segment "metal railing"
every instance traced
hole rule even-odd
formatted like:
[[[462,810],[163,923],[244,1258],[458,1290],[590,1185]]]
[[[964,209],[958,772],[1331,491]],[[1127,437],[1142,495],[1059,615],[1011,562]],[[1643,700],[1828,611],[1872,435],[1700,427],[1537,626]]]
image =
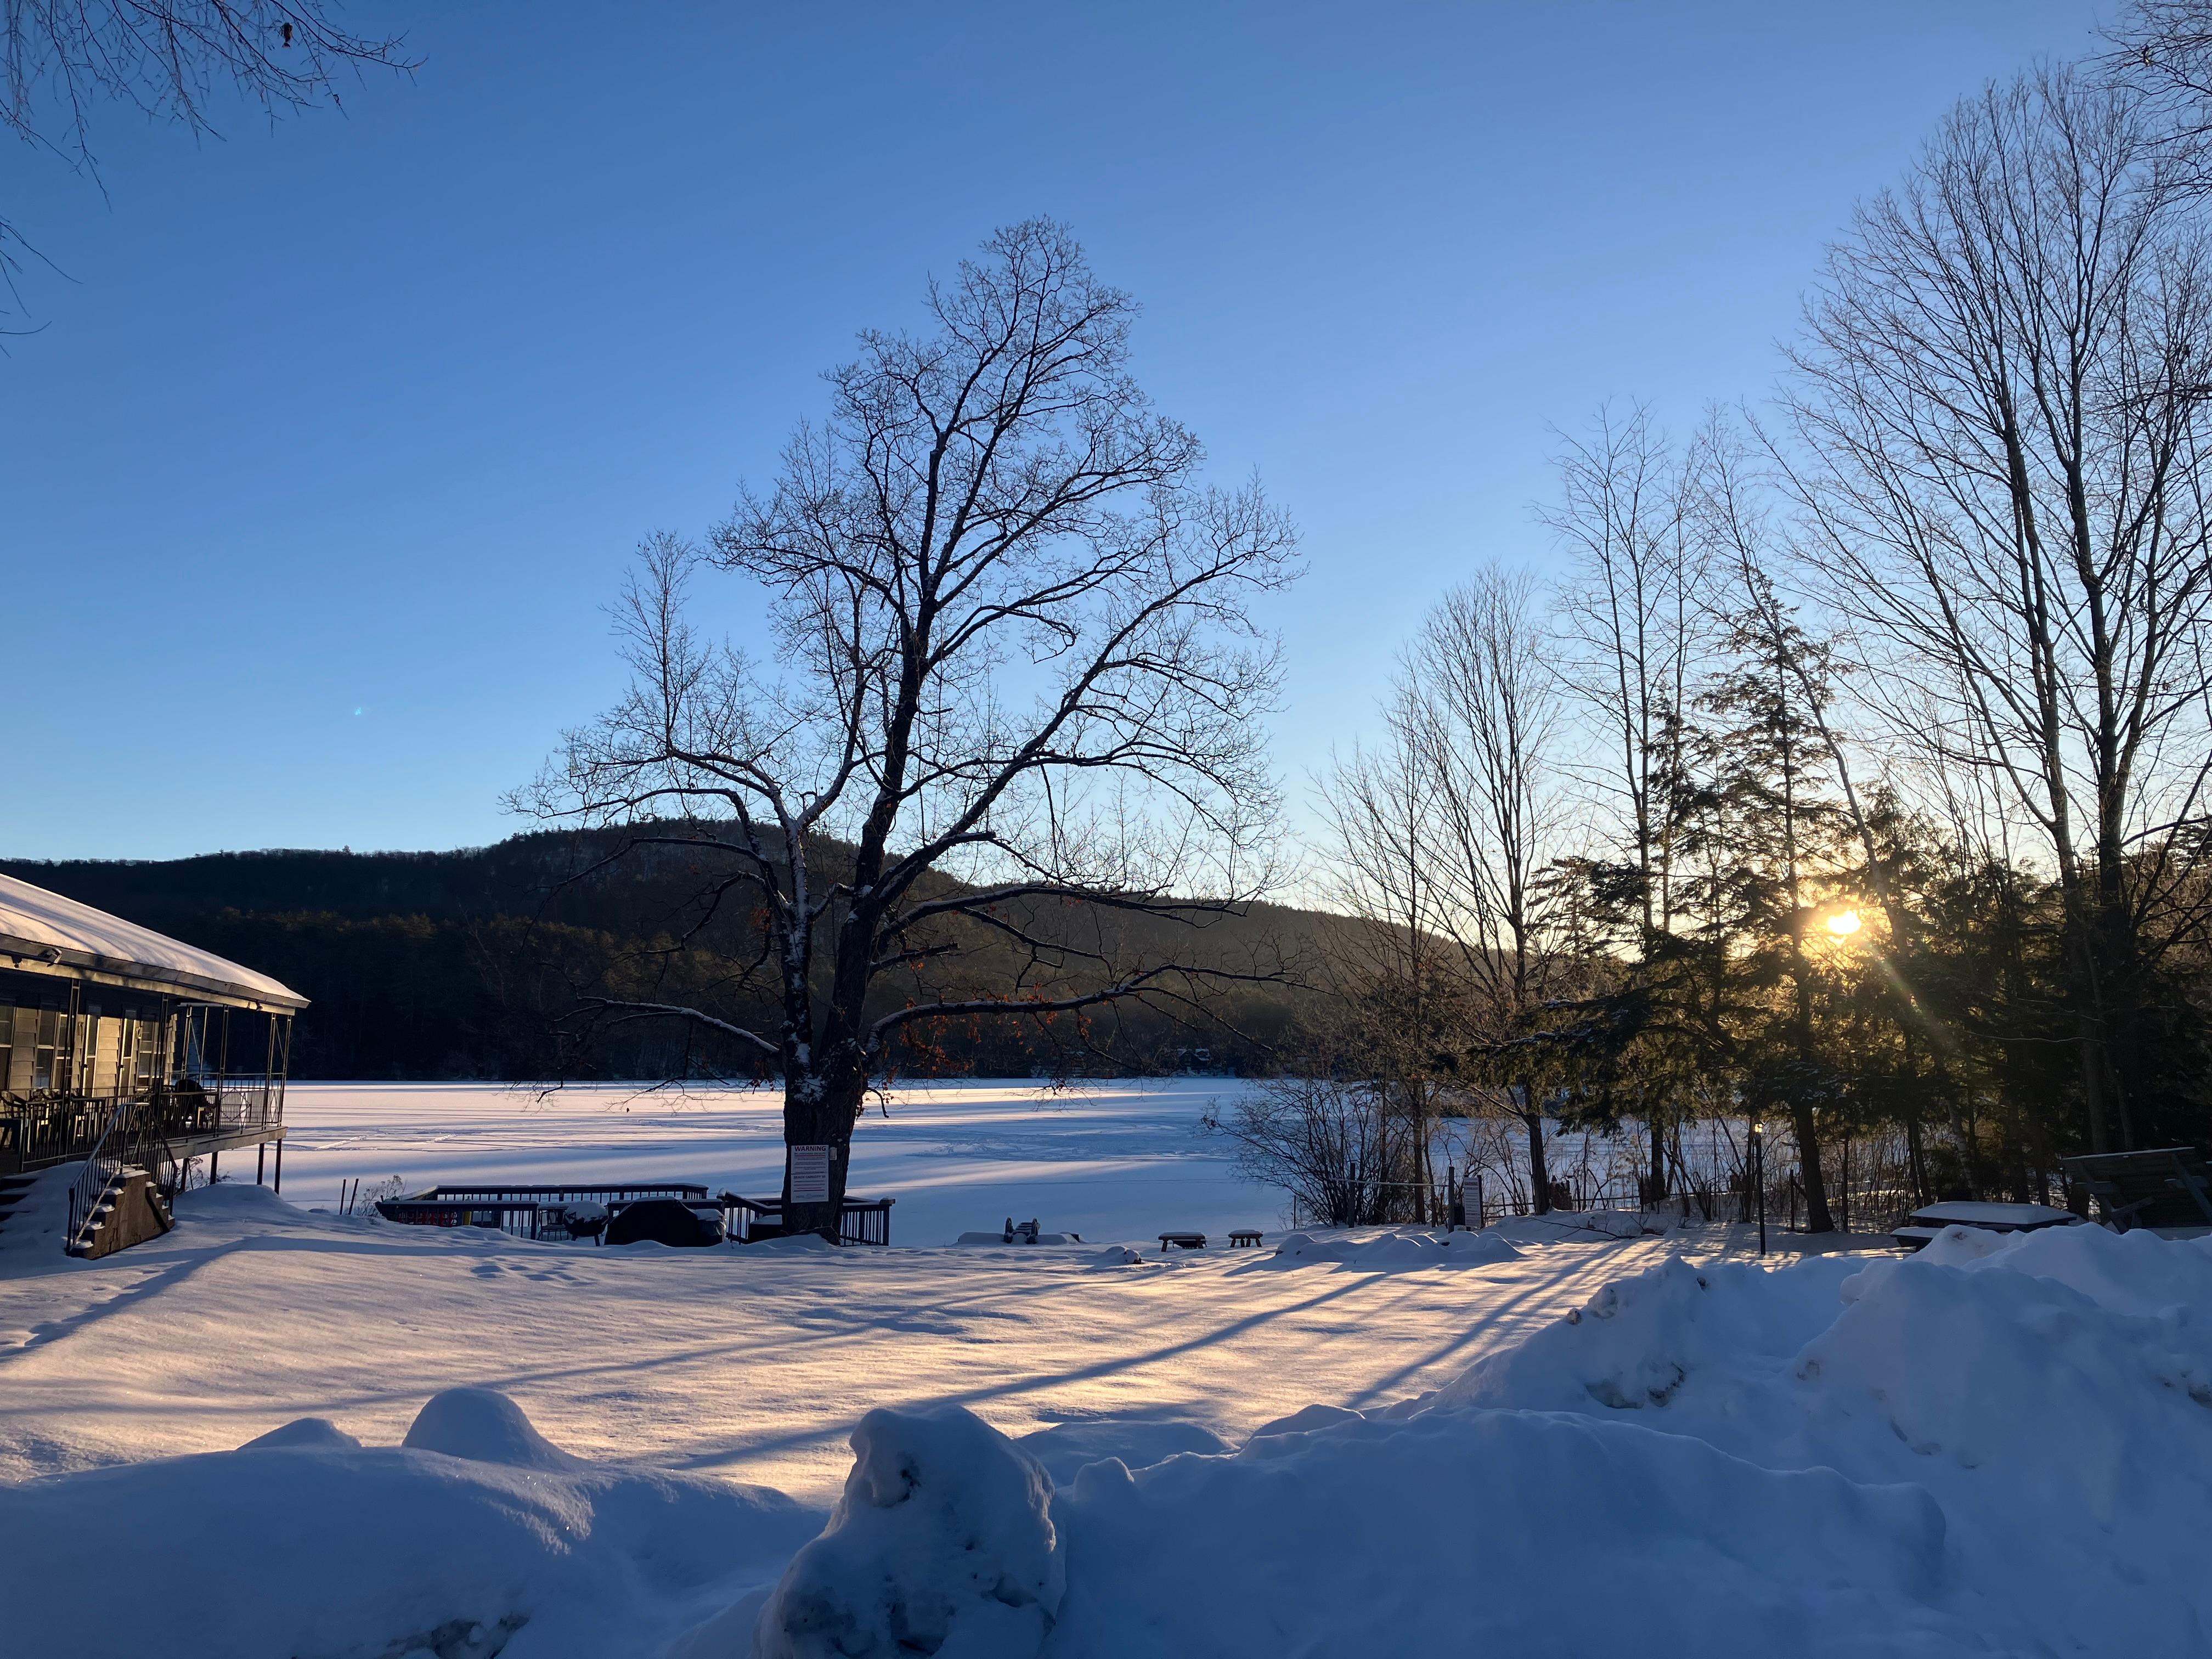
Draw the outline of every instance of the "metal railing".
[[[863,1200],[848,1197],[843,1200],[840,1218],[840,1240],[842,1243],[888,1246],[890,1240],[890,1213],[895,1198]],[[781,1200],[756,1200],[726,1193],[720,1197],[738,1229],[730,1235],[739,1243],[751,1243],[784,1236]]]
[[[598,1221],[588,1232],[571,1228],[568,1206],[587,1204],[605,1208],[609,1219],[629,1204],[655,1199],[673,1199],[696,1209],[720,1209],[726,1238],[740,1243],[783,1236],[781,1201],[753,1200],[727,1191],[710,1198],[705,1187],[680,1182],[640,1185],[477,1186],[435,1187],[406,1197],[378,1200],[374,1206],[384,1218],[404,1224],[496,1229],[514,1237],[535,1242],[576,1242],[583,1237],[599,1238],[605,1224]],[[884,1246],[890,1243],[890,1214],[894,1198],[848,1199],[843,1201],[840,1233],[843,1243]]]
[[[71,1188],[64,1248],[74,1253],[83,1242],[83,1233],[102,1197],[121,1174],[131,1135],[128,1120],[131,1103],[118,1102],[112,1108],[97,1139],[85,1156],[85,1167]]]
[[[670,1198],[689,1202],[705,1203],[709,1196],[706,1186],[686,1183],[634,1184],[438,1186],[414,1196],[417,1199],[450,1201],[535,1201],[547,1204],[583,1202],[608,1204],[654,1198]]]
[[[454,1227],[495,1228],[517,1239],[548,1243],[602,1242],[606,1223],[628,1205],[650,1200],[674,1200],[696,1209],[720,1208],[726,1237],[730,1236],[731,1194],[710,1200],[707,1187],[687,1183],[650,1183],[625,1185],[498,1186],[434,1187],[408,1197],[378,1200],[374,1206],[383,1218],[403,1224]],[[571,1206],[592,1205],[601,1212],[582,1225],[570,1212]]]
[[[575,1243],[579,1236],[569,1229],[565,1207],[530,1200],[514,1200],[482,1198],[458,1203],[418,1199],[380,1200],[374,1206],[382,1218],[402,1224],[495,1229],[513,1237],[533,1242]]]

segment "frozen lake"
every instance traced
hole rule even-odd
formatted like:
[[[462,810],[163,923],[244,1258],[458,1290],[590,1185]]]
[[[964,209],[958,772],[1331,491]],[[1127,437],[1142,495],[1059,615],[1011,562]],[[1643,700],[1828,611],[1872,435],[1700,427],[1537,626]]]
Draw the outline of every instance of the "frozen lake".
[[[855,1127],[852,1190],[857,1196],[893,1196],[893,1240],[905,1244],[945,1244],[963,1231],[996,1229],[1010,1216],[1094,1239],[1146,1239],[1168,1230],[1277,1229],[1287,1212],[1285,1194],[1238,1178],[1224,1143],[1201,1134],[1199,1120],[1210,1103],[1231,1101],[1247,1085],[1228,1078],[1113,1080],[1054,1091],[1027,1080],[950,1081],[900,1086]],[[367,1189],[396,1176],[411,1190],[439,1183],[688,1181],[750,1196],[775,1196],[781,1180],[781,1091],[777,1088],[618,1085],[571,1087],[550,1094],[493,1084],[295,1084],[287,1093],[283,1196],[300,1206],[336,1206],[341,1182],[359,1179]],[[251,1180],[250,1161],[226,1163],[226,1177]]]

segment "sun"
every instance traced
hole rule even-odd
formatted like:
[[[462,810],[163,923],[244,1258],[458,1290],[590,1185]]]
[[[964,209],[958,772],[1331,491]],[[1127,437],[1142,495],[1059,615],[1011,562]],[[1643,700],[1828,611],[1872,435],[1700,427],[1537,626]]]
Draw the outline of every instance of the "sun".
[[[1845,939],[1857,933],[1863,926],[1863,920],[1856,909],[1845,909],[1831,914],[1826,919],[1825,925],[1830,933],[1838,939]]]

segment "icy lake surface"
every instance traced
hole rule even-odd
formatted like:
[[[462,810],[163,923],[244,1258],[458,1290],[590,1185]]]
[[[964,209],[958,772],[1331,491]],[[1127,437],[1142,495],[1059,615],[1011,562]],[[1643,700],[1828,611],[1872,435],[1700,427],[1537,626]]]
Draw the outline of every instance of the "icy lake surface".
[[[1285,1195],[1238,1178],[1222,1140],[1200,1134],[1200,1119],[1210,1103],[1231,1103],[1246,1085],[1226,1078],[1121,1080],[1054,1090],[1022,1081],[956,1082],[902,1086],[870,1111],[855,1130],[852,1189],[857,1196],[894,1196],[893,1238],[901,1243],[946,1244],[963,1231],[998,1228],[1009,1217],[1093,1239],[1143,1239],[1169,1230],[1275,1229],[1284,1222]],[[593,1085],[542,1093],[497,1085],[297,1084],[288,1092],[284,1196],[300,1205],[336,1205],[341,1181],[362,1180],[367,1188],[397,1175],[410,1190],[439,1183],[687,1181],[752,1196],[775,1196],[781,1180],[781,1094],[779,1089]],[[251,1162],[231,1161],[223,1173],[251,1180]]]

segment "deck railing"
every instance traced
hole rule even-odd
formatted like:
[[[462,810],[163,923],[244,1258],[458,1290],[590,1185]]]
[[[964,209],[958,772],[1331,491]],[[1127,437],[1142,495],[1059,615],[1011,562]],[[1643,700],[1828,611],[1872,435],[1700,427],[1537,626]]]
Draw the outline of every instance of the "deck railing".
[[[50,1096],[17,1102],[0,1102],[0,1173],[35,1170],[83,1158],[103,1136],[120,1102]]]
[[[105,1096],[47,1091],[25,1097],[0,1097],[0,1173],[30,1171],[88,1158],[113,1125],[120,1124],[132,1139],[145,1136],[170,1142],[182,1157],[192,1155],[192,1142],[270,1135],[283,1127],[283,1080],[281,1076],[228,1073]]]
[[[678,1182],[657,1185],[439,1186],[403,1198],[379,1200],[374,1206],[386,1219],[407,1224],[496,1229],[518,1238],[539,1242],[574,1242],[567,1208],[573,1204],[592,1204],[614,1213],[628,1204],[653,1199],[673,1199],[699,1210],[714,1206],[721,1211],[726,1239],[743,1243],[782,1236],[781,1201],[748,1199],[726,1191],[710,1199],[707,1188]],[[844,1243],[884,1246],[889,1243],[890,1208],[896,1200],[889,1197],[872,1200],[845,1199],[840,1231]]]
[[[840,1240],[845,1244],[889,1245],[890,1212],[894,1199],[862,1200],[848,1197],[843,1201],[840,1220]],[[781,1200],[755,1200],[725,1193],[721,1199],[737,1224],[731,1236],[744,1243],[784,1236]]]
[[[379,1200],[374,1206],[384,1218],[404,1224],[497,1229],[512,1237],[535,1242],[577,1242],[585,1237],[600,1240],[607,1218],[629,1203],[670,1198],[696,1208],[720,1207],[726,1237],[730,1236],[728,1194],[721,1200],[709,1199],[707,1187],[682,1182],[637,1185],[510,1186],[507,1185],[438,1186],[404,1198]],[[592,1205],[604,1212],[586,1231],[571,1226],[571,1205]]]

